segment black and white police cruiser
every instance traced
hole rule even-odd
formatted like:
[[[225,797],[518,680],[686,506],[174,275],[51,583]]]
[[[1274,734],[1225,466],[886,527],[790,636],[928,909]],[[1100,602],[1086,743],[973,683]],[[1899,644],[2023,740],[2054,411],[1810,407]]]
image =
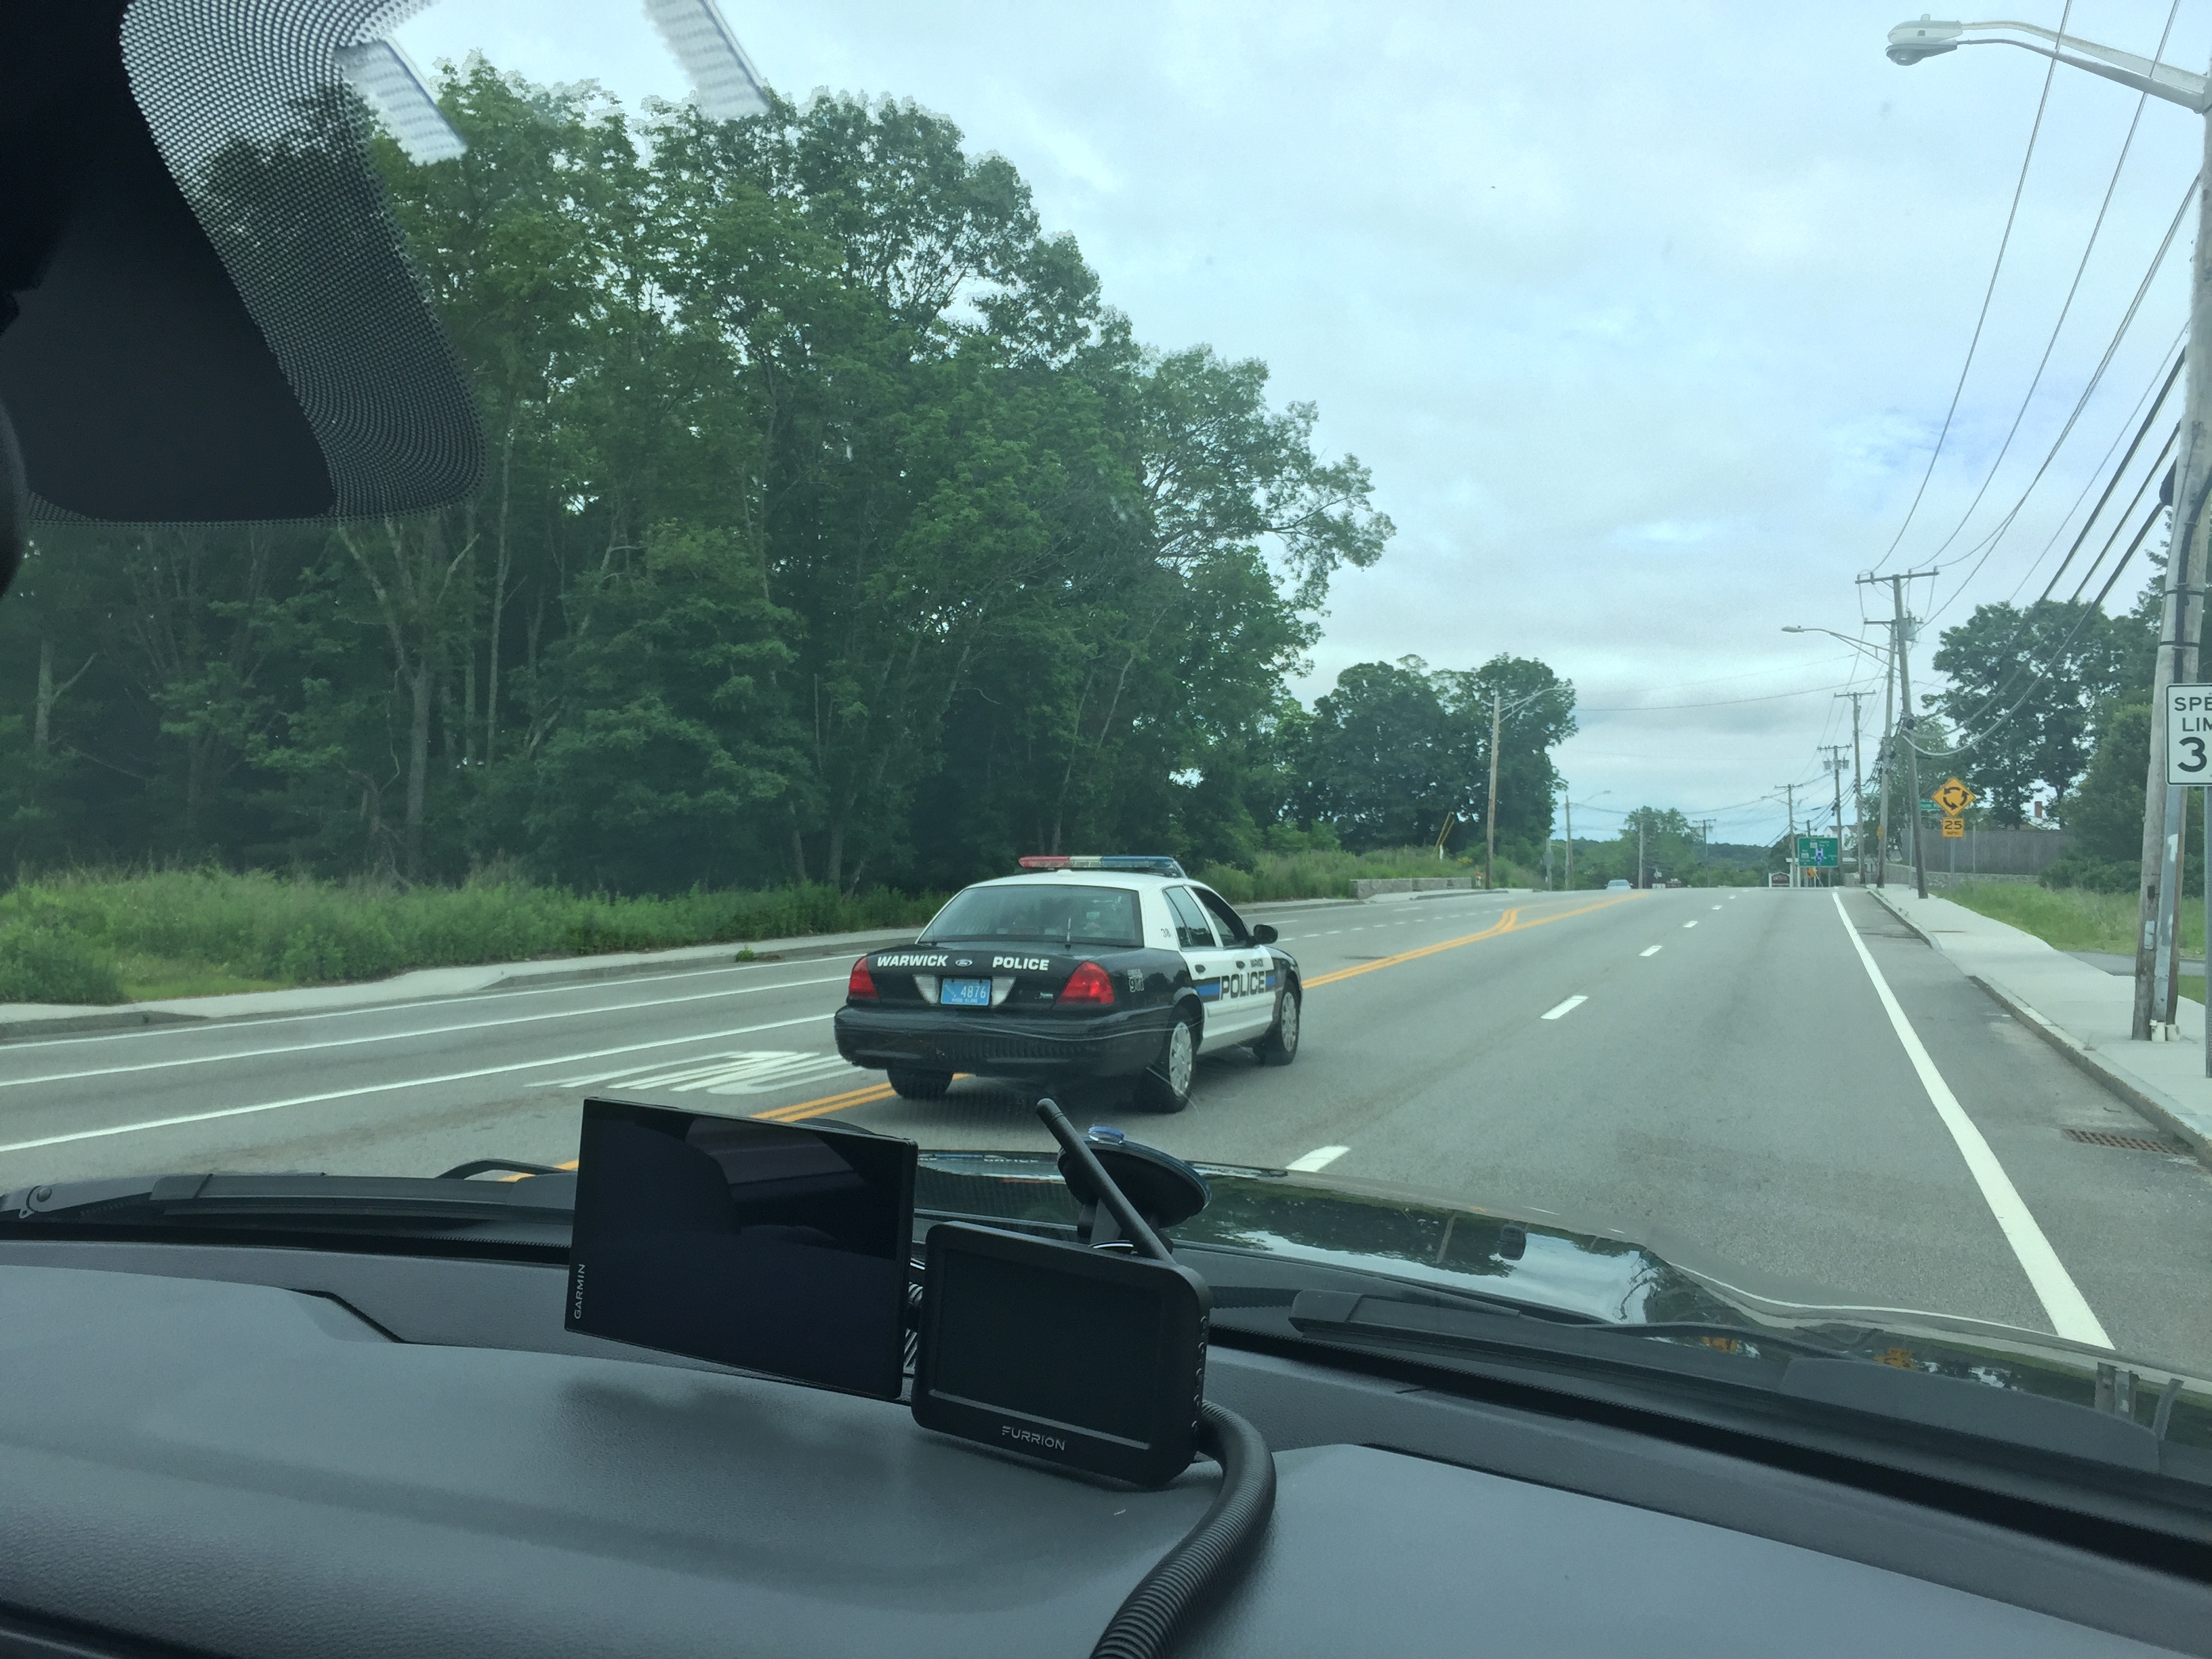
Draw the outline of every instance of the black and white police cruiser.
[[[1048,1085],[1081,1079],[1131,1079],[1138,1106],[1171,1114],[1188,1105],[1196,1054],[1246,1044],[1267,1064],[1289,1065],[1297,1053],[1302,994],[1298,965],[1267,925],[1249,926],[1221,896],[1188,878],[1174,858],[1145,855],[1042,855],[1019,859],[1024,873],[970,885],[952,897],[910,946],[872,952],[853,964],[847,1002],[834,1020],[839,1052],[855,1066],[884,1070],[894,1090],[910,1100],[942,1097],[957,1072]]]

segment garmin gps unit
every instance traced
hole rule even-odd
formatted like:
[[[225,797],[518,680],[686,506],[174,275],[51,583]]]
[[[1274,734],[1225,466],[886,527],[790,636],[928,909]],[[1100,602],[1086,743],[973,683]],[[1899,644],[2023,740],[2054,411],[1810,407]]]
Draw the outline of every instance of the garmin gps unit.
[[[1195,1453],[1203,1388],[1210,1297],[1202,1279],[1177,1264],[956,1223],[933,1226],[927,1236],[921,1323],[911,1410],[921,1426],[1137,1486],[1162,1486],[1186,1468]]]
[[[583,1107],[565,1324],[569,1330],[883,1399],[896,1399],[902,1389],[916,1151],[915,1143],[855,1128],[779,1124],[592,1098]]]

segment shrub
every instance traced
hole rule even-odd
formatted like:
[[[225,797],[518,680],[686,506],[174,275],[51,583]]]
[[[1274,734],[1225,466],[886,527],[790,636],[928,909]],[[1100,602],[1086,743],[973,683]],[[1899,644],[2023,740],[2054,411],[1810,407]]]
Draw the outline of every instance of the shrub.
[[[112,1004],[126,1000],[112,954],[68,931],[49,916],[36,916],[0,927],[0,1002],[61,1004]]]

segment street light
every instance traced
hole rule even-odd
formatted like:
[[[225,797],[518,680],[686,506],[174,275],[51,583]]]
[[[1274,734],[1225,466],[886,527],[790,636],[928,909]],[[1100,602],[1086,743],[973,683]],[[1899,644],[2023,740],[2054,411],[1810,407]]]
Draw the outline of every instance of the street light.
[[[1781,631],[1790,634],[1817,633],[1827,635],[1854,647],[1887,660],[1892,657],[1893,651],[1826,628],[1784,625]]]
[[[2183,430],[2185,435],[2173,501],[2174,527],[2159,639],[2173,647],[2155,655],[2147,771],[2132,1037],[2148,1039],[2154,1024],[2172,1024],[2179,887],[2179,836],[2166,833],[2182,821],[2182,791],[2164,781],[2167,687],[2197,672],[2204,565],[2190,574],[2212,474],[2212,446],[2197,441],[2212,415],[2212,263],[2203,256],[2212,242],[2212,121],[2207,121],[2199,173],[2199,257],[2192,259]],[[1965,46],[2009,44],[2205,115],[2212,109],[2212,80],[2174,67],[2024,22],[1938,21],[1927,15],[1892,29],[1887,55],[1907,67]],[[2207,1074],[2212,1076],[2212,1021],[2207,1021]],[[2207,921],[2212,923],[2212,884],[2207,887]],[[2208,851],[2212,851],[2212,813],[2207,813]]]

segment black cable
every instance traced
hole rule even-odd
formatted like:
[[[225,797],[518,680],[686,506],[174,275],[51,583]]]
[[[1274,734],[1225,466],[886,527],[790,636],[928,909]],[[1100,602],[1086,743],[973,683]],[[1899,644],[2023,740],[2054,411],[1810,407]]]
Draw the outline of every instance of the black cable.
[[[2025,184],[2035,150],[2057,64],[2055,58],[2048,68],[1993,269],[1951,402],[1920,484],[1891,546],[1873,568],[1877,571],[1893,556],[1913,520],[1948,438],[1970,369],[1974,360],[2012,234]],[[2058,27],[2062,36],[2070,13],[2072,0],[2067,0]]]
[[[1212,1504],[1192,1530],[1150,1571],[1122,1603],[1092,1649],[1092,1659],[1164,1659],[1187,1615],[1256,1545],[1268,1523],[1276,1498],[1276,1474],[1270,1450],[1255,1426],[1234,1413],[1208,1401],[1201,1407],[1199,1447],[1223,1469],[1220,1485]]]
[[[2096,245],[2148,100],[2148,89],[2139,93],[2138,101],[2088,237],[2085,249],[2034,374],[2005,439],[1984,479],[1982,484],[1957,525],[1928,559],[1928,562],[1942,567],[1942,554],[1963,531],[1990,486],[2019,430],[2049,362]],[[2162,56],[2180,0],[2173,0],[2156,53]],[[2090,390],[2094,390],[2096,380],[2100,379],[2104,365],[2100,364],[2097,375],[2093,376]],[[2080,403],[2076,403],[2076,416],[2089,394],[2086,390]],[[2029,490],[2041,477],[2044,469],[2039,467],[2035,479],[2031,481]],[[2065,430],[2070,430],[2074,421],[2069,418]],[[2063,430],[2058,441],[2063,444],[2066,434]],[[2060,35],[2063,39],[2064,24],[2062,18]],[[2133,310],[2130,307],[2128,320],[2132,320]],[[2008,514],[2005,522],[2008,525],[2013,515]],[[2108,350],[2106,360],[2108,363],[2112,353]]]

